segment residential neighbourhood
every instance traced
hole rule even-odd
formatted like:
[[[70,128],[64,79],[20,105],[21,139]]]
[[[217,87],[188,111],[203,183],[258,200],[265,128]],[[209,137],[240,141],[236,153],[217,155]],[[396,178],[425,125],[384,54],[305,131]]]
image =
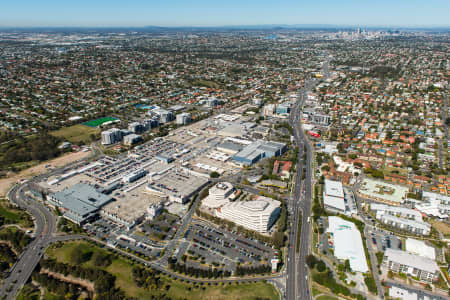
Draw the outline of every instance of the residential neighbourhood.
[[[450,191],[448,125],[449,32],[374,29],[310,30],[283,28],[275,30],[261,29],[235,30],[168,30],[55,32],[0,31],[0,172],[2,184],[10,183],[3,197],[11,206],[29,212],[35,225],[21,234],[30,240],[18,249],[10,239],[9,225],[0,229],[2,252],[15,252],[14,261],[3,259],[0,295],[6,299],[37,293],[51,297],[61,292],[51,286],[59,285],[83,299],[154,299],[163,295],[173,299],[183,299],[176,295],[196,291],[206,299],[221,287],[253,290],[248,299],[379,299],[447,299],[449,295]],[[83,152],[87,155],[56,168],[53,159]],[[38,165],[44,170],[11,182],[6,181]],[[104,282],[85,274],[96,272]],[[128,273],[117,273],[119,263]],[[0,211],[3,220],[8,220],[8,213]],[[268,295],[259,294],[258,287]]]

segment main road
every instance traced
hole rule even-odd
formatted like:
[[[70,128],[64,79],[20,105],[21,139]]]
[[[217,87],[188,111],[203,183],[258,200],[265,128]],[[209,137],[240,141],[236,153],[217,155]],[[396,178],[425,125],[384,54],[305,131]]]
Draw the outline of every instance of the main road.
[[[56,230],[56,217],[41,204],[32,200],[27,200],[27,196],[25,194],[28,184],[13,187],[8,194],[9,198],[11,202],[28,211],[35,218],[35,238],[26,248],[24,252],[20,254],[18,260],[12,269],[9,276],[5,279],[0,291],[0,297],[7,300],[14,299],[14,297],[18,291],[25,283],[28,279],[41,258],[43,250],[46,248],[51,241],[53,234]]]
[[[306,299],[310,299],[308,272],[306,262],[306,258],[310,251],[310,219],[312,188],[312,148],[302,128],[300,117],[303,105],[306,99],[307,95],[318,82],[314,79],[307,78],[305,82],[304,87],[300,90],[297,101],[290,114],[289,122],[293,129],[294,140],[299,150],[294,192],[290,202],[291,222],[289,241],[287,269],[287,300]],[[297,237],[299,217],[299,212],[302,212],[300,242],[298,254],[296,252]],[[322,63],[322,68],[324,75],[324,79],[328,79],[328,70],[329,58]],[[306,159],[299,159],[304,156]]]

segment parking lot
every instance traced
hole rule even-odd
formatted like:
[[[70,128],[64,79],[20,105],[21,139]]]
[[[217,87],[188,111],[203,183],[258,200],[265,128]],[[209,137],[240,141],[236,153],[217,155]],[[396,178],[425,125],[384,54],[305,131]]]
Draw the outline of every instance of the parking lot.
[[[387,231],[379,229],[374,230],[376,231],[370,231],[370,237],[369,237],[373,247],[376,247],[378,252],[383,252],[388,248],[401,250],[403,246],[402,240],[391,233]]]
[[[128,249],[144,255],[150,258],[157,258],[161,254],[162,246],[157,244],[141,235],[137,234],[133,231],[128,231],[124,228],[108,220],[103,219],[99,219],[89,224],[85,224],[83,227],[89,235],[93,236],[99,239],[107,241],[111,246],[121,248],[125,250]]]
[[[177,216],[165,213],[164,213],[152,220],[146,221],[140,228],[141,232],[152,240],[155,241],[166,241],[171,239],[174,235],[179,226],[179,222],[180,218]]]
[[[185,242],[179,248],[175,255],[179,260],[184,255],[189,256],[185,264],[197,267],[206,267],[209,265],[222,266],[225,270],[234,271],[238,263],[245,266],[254,266],[262,264],[269,264],[271,259],[276,255],[274,250],[269,246],[249,238],[247,238],[234,232],[225,231],[206,224],[195,223],[190,225],[184,235]]]

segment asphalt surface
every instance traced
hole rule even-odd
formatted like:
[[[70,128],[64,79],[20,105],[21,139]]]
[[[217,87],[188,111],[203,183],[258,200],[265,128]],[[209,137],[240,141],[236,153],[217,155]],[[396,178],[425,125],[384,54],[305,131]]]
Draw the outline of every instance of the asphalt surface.
[[[7,300],[12,299],[25,283],[31,275],[34,269],[40,260],[44,249],[49,245],[52,240],[56,227],[56,217],[51,213],[40,203],[26,200],[24,193],[27,187],[27,184],[19,186],[15,186],[9,193],[9,198],[12,202],[25,209],[32,214],[35,219],[35,238],[27,247],[24,252],[20,255],[18,260],[12,269],[9,276],[4,280],[4,284],[0,290],[0,297]]]
[[[311,160],[312,154],[311,147],[305,135],[301,126],[300,117],[301,110],[307,95],[313,86],[314,81],[310,79],[306,80],[305,85],[299,93],[298,101],[292,110],[289,121],[294,131],[294,139],[299,149],[294,191],[289,204],[289,210],[291,211],[288,255],[286,284],[287,293],[286,297],[290,300],[297,299],[309,299],[310,297],[308,280],[307,276],[306,257],[309,253],[310,243],[310,224],[307,222],[310,216],[311,204],[311,183],[312,179]],[[301,230],[299,252],[297,256],[296,250],[299,216],[302,211],[302,223]],[[306,161],[301,160],[306,152]],[[303,170],[305,173],[305,178],[302,182]]]

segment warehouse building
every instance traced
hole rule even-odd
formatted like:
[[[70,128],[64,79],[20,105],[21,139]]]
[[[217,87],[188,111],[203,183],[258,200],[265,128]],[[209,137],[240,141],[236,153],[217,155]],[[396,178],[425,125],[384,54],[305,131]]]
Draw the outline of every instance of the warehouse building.
[[[278,218],[281,211],[280,202],[267,197],[259,196],[257,200],[232,202],[226,204],[216,210],[216,216],[220,218],[229,220],[248,229],[263,233],[267,233]]]
[[[330,235],[330,239],[334,246],[334,255],[341,261],[349,260],[352,271],[364,273],[368,271],[368,267],[365,254],[360,232],[356,227],[354,223],[344,220],[341,217],[331,216],[328,219],[329,226],[327,231]]]
[[[79,183],[69,188],[67,188],[59,192],[48,194],[47,199],[50,205],[58,209],[62,212],[64,217],[77,224],[81,225],[93,219],[97,216],[99,209],[113,200],[112,198],[99,192],[93,187],[87,184]]]
[[[344,213],[346,209],[344,197],[344,192],[342,184],[340,181],[335,181],[326,179],[323,194],[323,199],[325,208],[331,211],[340,213]]]
[[[243,148],[242,150],[233,156],[234,161],[240,164],[245,165],[250,165],[255,163],[264,158],[269,158],[274,156],[278,156],[282,154],[286,151],[286,144],[282,143],[268,141],[256,141]]]
[[[383,264],[390,270],[396,273],[400,272],[412,276],[419,278],[421,280],[431,282],[437,280],[439,277],[439,268],[435,261],[428,258],[412,254],[405,251],[400,250],[396,250],[388,248],[385,252],[383,260]]]

